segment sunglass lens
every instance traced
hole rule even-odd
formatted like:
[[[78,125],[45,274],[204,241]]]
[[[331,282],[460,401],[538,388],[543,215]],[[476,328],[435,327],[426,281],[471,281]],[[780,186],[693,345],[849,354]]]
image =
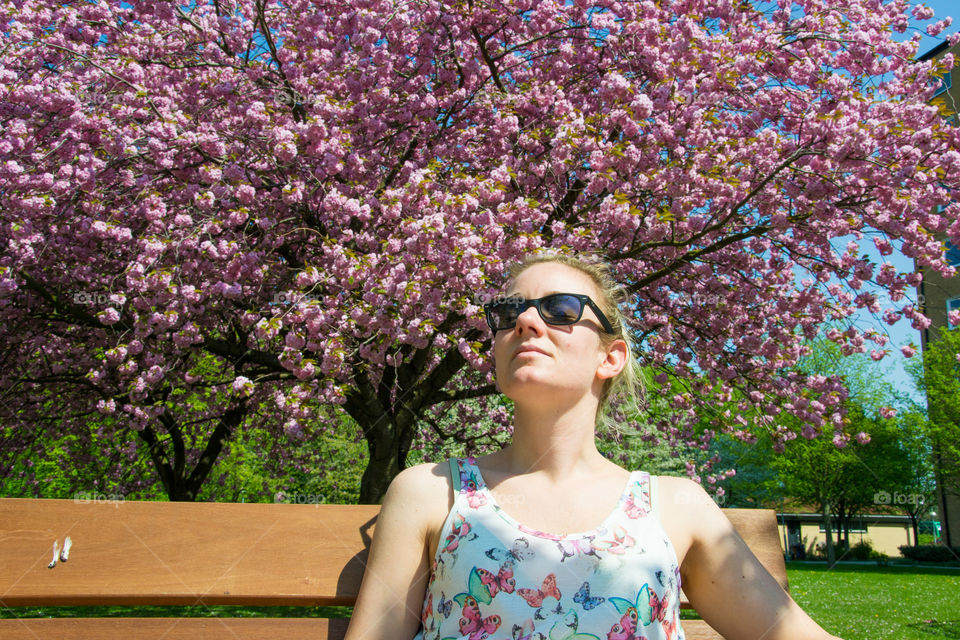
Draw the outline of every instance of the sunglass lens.
[[[510,328],[514,326],[519,315],[518,305],[514,303],[503,302],[495,304],[491,308],[490,313],[494,326],[498,329]]]
[[[541,302],[541,312],[546,321],[556,324],[572,324],[580,317],[582,304],[579,299],[569,295],[561,294],[548,297]]]

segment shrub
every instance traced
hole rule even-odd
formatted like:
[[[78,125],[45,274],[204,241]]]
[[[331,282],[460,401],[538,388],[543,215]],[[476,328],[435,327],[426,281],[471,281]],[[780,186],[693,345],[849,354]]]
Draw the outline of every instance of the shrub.
[[[849,551],[844,557],[844,559],[851,560],[867,560],[872,558],[873,549],[872,544],[868,541],[860,541],[852,546]]]
[[[960,547],[956,547],[949,548],[944,545],[923,545],[919,546],[901,545],[898,548],[903,556],[910,559],[921,562],[945,562],[954,561],[960,559]]]
[[[811,554],[811,559],[821,560],[825,560],[827,557],[826,544],[825,542],[821,542],[816,544]]]

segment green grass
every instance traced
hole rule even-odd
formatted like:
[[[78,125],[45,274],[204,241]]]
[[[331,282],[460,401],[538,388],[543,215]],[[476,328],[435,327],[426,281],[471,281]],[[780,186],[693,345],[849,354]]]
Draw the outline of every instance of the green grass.
[[[840,565],[828,571],[825,564],[803,563],[787,563],[792,596],[822,627],[845,640],[877,640],[887,638],[914,640],[960,639],[960,570],[920,566],[904,566]],[[0,609],[0,618],[21,617],[137,616],[150,617],[264,616],[283,617],[347,617],[352,609],[348,607],[262,607],[196,606],[192,607],[64,607]],[[684,618],[695,617],[691,612],[684,612]]]
[[[888,638],[912,640],[960,639],[960,570],[946,568],[907,566],[840,565],[828,570],[825,564],[787,563],[791,594],[801,607],[826,630],[846,640],[874,640]]]

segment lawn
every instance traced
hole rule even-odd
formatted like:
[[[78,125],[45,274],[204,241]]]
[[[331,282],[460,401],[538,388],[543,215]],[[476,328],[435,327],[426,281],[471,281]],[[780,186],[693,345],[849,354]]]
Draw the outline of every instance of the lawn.
[[[788,576],[792,596],[822,627],[845,640],[876,640],[886,638],[911,640],[960,639],[960,570],[930,567],[849,565],[840,565],[829,571],[825,565],[809,563],[788,563]]]
[[[824,628],[845,640],[877,640],[887,638],[906,640],[960,639],[960,569],[903,566],[841,565],[829,571],[825,565],[809,563],[787,563],[792,597]],[[0,609],[0,618],[31,616],[163,616],[268,615],[272,616],[339,617],[349,615],[348,607],[324,608],[274,607],[263,608],[211,607],[65,607],[51,608]]]

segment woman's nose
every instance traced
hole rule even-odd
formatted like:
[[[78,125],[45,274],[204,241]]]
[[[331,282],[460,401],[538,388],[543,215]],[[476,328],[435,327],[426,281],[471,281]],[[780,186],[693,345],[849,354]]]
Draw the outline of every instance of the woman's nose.
[[[543,322],[536,308],[532,306],[524,310],[517,318],[516,326],[517,330],[526,330],[538,332],[542,332],[543,328]]]

